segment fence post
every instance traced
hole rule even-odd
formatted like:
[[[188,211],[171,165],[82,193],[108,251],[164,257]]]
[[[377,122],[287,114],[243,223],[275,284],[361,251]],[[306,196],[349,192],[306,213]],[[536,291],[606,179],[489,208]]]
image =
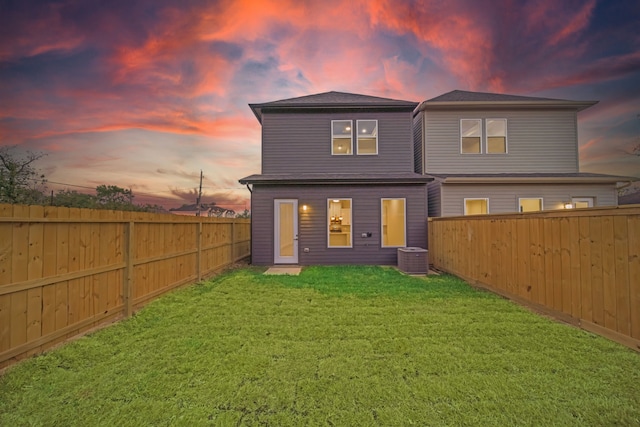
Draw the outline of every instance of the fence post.
[[[134,222],[131,221],[125,224],[126,236],[126,240],[124,258],[125,256],[125,264],[123,286],[124,310],[124,316],[127,318],[132,315],[133,307],[132,287],[133,285],[133,258],[134,236]]]
[[[231,224],[231,262],[234,263],[235,261],[235,219],[234,219]]]
[[[202,279],[201,267],[202,261],[202,227],[203,229],[202,219],[200,219],[197,224],[197,258],[196,262],[197,276],[197,280],[199,283]]]

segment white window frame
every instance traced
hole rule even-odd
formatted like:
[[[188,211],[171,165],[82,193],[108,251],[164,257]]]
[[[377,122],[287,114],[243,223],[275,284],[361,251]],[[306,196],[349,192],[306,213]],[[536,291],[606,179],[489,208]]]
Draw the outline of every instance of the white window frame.
[[[485,200],[486,202],[487,210],[486,214],[489,214],[490,212],[489,198],[486,198],[476,197],[474,198],[464,198],[463,205],[463,211],[465,216],[470,214],[467,213],[467,204],[466,206],[467,201],[481,200]]]
[[[575,197],[575,196],[571,198],[571,203],[573,206],[573,208],[576,208],[576,202],[584,202],[591,203],[591,206],[588,207],[596,207],[596,198],[592,196],[579,196]],[[583,208],[577,208],[580,209],[585,209]]]
[[[406,247],[407,241],[407,207],[406,198],[395,198],[389,197],[391,198],[381,198],[381,210],[380,215],[381,213],[380,230],[380,237],[381,235],[380,241],[381,247],[392,248],[402,247]],[[403,229],[404,237],[404,245],[385,245],[384,242],[384,232],[383,234],[384,224],[383,216],[384,214],[384,200],[402,200],[404,207],[404,231]]]
[[[541,207],[540,211],[544,210],[544,201],[543,197],[519,197],[518,200],[518,212],[523,213],[521,209],[521,201],[524,200],[539,200],[540,202],[540,207]],[[536,211],[530,211],[533,212],[538,212]]]
[[[378,142],[379,124],[377,119],[360,119],[356,121],[356,145],[357,155],[378,155]],[[375,153],[360,153],[360,147],[359,143],[360,139],[360,133],[359,131],[360,127],[360,123],[365,121],[375,122],[376,133],[374,137],[375,137]]]
[[[327,224],[326,222],[327,232],[327,249],[336,249],[353,248],[353,202],[352,198],[336,197],[332,197],[327,199],[327,207],[326,216]],[[349,236],[349,246],[330,246],[330,238],[331,234],[330,227],[331,223],[330,214],[330,203],[334,200],[341,200],[339,201],[347,200],[349,201],[350,209],[351,214],[349,220],[350,231]]]
[[[338,119],[334,120],[331,120],[331,154],[334,155],[339,156],[352,155],[354,151],[353,148],[353,120],[349,119]],[[337,136],[339,137],[334,136],[334,122],[349,122],[351,130],[349,138],[342,136]],[[350,148],[349,152],[342,153],[338,153],[334,152],[334,140],[335,138],[347,140],[348,139]]]
[[[460,118],[459,123],[459,146],[460,154],[467,155],[479,155],[483,154],[483,120],[474,118]],[[476,153],[463,152],[463,138],[462,125],[462,121],[475,121],[479,123],[480,129],[480,137],[479,146],[480,152]]]
[[[504,155],[508,154],[508,120],[505,118],[484,118],[484,129],[485,149],[484,154],[493,155]],[[504,121],[505,135],[504,134],[505,142],[505,152],[495,153],[489,152],[489,147],[488,122],[489,120],[500,121],[498,120]]]

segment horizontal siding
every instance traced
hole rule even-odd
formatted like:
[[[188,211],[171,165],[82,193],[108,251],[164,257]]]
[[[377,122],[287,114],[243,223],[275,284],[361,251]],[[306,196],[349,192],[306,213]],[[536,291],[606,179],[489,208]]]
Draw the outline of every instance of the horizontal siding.
[[[262,174],[300,173],[342,173],[346,171],[357,173],[388,172],[410,172],[414,170],[413,156],[412,117],[411,112],[343,112],[339,113],[264,113],[262,124]],[[331,120],[342,120],[351,119],[355,128],[356,120],[371,119],[378,119],[378,155],[355,155],[331,156]],[[353,144],[355,152],[356,143],[355,138]]]
[[[413,133],[414,155],[414,172],[421,174],[423,173],[423,139],[423,125],[422,127],[423,119],[423,115],[419,114],[414,118],[413,125]]]
[[[428,217],[439,217],[441,212],[441,183],[437,181],[433,181],[428,184]]]
[[[592,184],[587,185],[583,184],[497,185],[490,184],[476,185],[449,184],[442,186],[442,216],[455,216],[464,214],[464,198],[489,198],[489,213],[518,212],[518,198],[529,198],[542,197],[544,210],[562,209],[565,203],[570,201],[572,197],[595,197],[595,206],[613,206],[617,204],[615,185],[611,184],[596,185]]]
[[[542,110],[510,111],[506,110],[474,111],[429,111],[426,115],[426,173],[507,173],[511,172],[532,173],[565,173],[578,172],[578,153],[576,121],[576,112],[569,110]],[[460,121],[464,118],[507,118],[507,129],[508,153],[504,155],[488,154],[473,155],[460,153]]]
[[[318,186],[285,186],[254,185],[252,196],[252,263],[258,265],[273,265],[273,228],[274,199],[298,199],[299,207],[299,265],[357,264],[392,265],[397,264],[397,248],[381,248],[380,225],[381,217],[381,198],[406,198],[407,218],[407,246],[426,247],[427,239],[426,185],[400,185],[378,186],[348,185]],[[327,248],[327,198],[352,198],[352,222],[353,248]],[[361,238],[362,233],[371,233],[371,237]],[[307,205],[308,209],[305,213],[301,209],[303,205]],[[305,253],[303,248],[309,248],[309,252]]]

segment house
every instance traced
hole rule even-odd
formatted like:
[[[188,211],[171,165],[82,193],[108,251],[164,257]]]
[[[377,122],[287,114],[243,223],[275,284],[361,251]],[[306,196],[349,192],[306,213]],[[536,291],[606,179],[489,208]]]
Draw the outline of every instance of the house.
[[[262,173],[241,178],[240,183],[247,185],[251,192],[252,232],[252,262],[257,265],[288,264],[396,264],[398,247],[414,246],[426,247],[427,229],[427,183],[434,179],[414,171],[414,150],[412,130],[413,112],[418,104],[413,102],[338,92],[328,92],[307,96],[249,105],[262,127]]]
[[[428,186],[428,216],[451,216],[455,215],[531,211],[583,207],[617,205],[616,183],[630,178],[579,172],[577,113],[598,103],[593,101],[574,101],[455,90],[421,103],[414,112],[415,171],[434,179]]]

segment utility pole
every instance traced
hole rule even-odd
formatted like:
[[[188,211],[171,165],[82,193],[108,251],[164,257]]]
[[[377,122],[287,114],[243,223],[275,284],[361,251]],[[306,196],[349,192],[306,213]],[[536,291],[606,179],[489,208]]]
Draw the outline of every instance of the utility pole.
[[[201,169],[200,178],[199,190],[196,205],[197,205],[197,209],[196,216],[200,216],[201,208],[202,185],[203,177],[203,173]]]

